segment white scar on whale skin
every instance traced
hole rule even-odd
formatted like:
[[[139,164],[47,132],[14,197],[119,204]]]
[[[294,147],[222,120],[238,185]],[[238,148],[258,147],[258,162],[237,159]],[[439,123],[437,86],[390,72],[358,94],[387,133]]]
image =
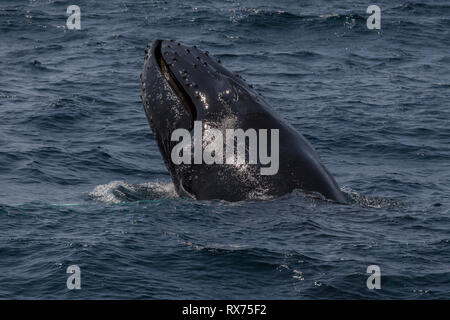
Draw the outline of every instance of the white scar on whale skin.
[[[270,157],[268,154],[268,129],[259,129],[258,131],[250,128],[245,131],[242,129],[225,129],[225,140],[224,140],[222,131],[214,128],[210,128],[208,124],[202,125],[202,121],[194,121],[194,133],[193,138],[188,130],[180,128],[173,131],[171,137],[171,141],[178,141],[171,151],[171,158],[173,163],[177,165],[182,164],[192,164],[192,146],[194,150],[194,164],[224,164],[238,166],[253,164],[258,164],[258,155],[260,165],[270,165],[267,167],[261,167],[260,172],[261,175],[274,175],[278,172],[279,166],[279,129],[270,129],[271,137],[270,144],[271,148]],[[246,163],[246,150],[248,150],[249,159]],[[246,142],[248,137],[249,142],[247,146]],[[224,141],[226,146],[224,149]]]

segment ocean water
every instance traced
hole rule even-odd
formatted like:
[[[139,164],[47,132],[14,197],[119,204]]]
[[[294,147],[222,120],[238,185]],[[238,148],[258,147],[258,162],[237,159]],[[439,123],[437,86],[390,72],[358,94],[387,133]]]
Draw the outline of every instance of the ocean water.
[[[369,30],[366,25],[368,1],[231,1],[111,1],[1,0],[0,11],[0,299],[30,299],[176,299],[180,298],[209,299],[449,299],[450,295],[450,8],[448,1],[376,1],[381,10],[381,30]],[[221,59],[224,66],[251,82],[272,106],[313,144],[349,199],[349,205],[340,205],[307,196],[300,191],[279,199],[236,202],[187,200],[177,196],[146,119],[140,99],[140,75],[146,44],[157,38],[174,39],[188,45],[196,45]],[[66,8],[73,3],[81,8],[81,30],[66,29]],[[369,290],[366,285],[368,265],[379,265],[381,272],[381,289]],[[81,270],[81,290],[68,290],[66,268],[77,264]]]

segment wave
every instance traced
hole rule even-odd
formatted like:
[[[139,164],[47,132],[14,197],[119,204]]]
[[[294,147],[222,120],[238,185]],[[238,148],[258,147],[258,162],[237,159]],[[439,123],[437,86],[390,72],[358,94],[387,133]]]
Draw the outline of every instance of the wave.
[[[176,191],[173,182],[163,181],[149,182],[138,184],[131,184],[124,181],[113,181],[108,183],[97,186],[89,194],[90,199],[106,203],[116,204],[121,203],[162,199],[175,199],[180,198]],[[369,208],[400,208],[405,207],[403,203],[394,199],[384,197],[363,195],[344,185],[341,190],[346,197],[350,205],[357,205]],[[255,191],[247,201],[268,201],[272,202],[276,200],[282,201],[282,199],[296,197],[317,202],[334,203],[327,199],[319,193],[300,190],[296,189],[290,194],[277,198],[266,195]]]
[[[130,184],[123,181],[112,181],[112,182],[95,187],[93,191],[89,193],[89,197],[94,200],[106,203],[118,203],[138,201],[154,200],[163,198],[171,199],[178,198],[175,188],[172,182],[167,182],[161,181],[138,184]]]
[[[267,10],[244,7],[231,10],[230,21],[234,24],[251,24],[255,26],[278,26],[296,24],[305,24],[314,26],[320,24],[332,25],[337,23],[352,27],[357,22],[365,22],[366,18],[361,15],[353,13],[334,13],[318,15],[303,15],[281,10]]]
[[[405,206],[403,202],[393,199],[384,197],[376,196],[371,196],[363,195],[359,193],[347,186],[342,186],[341,190],[344,194],[348,200],[349,204],[353,204],[368,208],[379,208],[377,209],[386,208],[401,208]]]
[[[444,15],[445,12],[450,11],[450,5],[448,4],[434,4],[419,2],[407,2],[400,5],[393,7],[392,9],[397,11],[414,12],[415,16],[417,14],[429,14],[435,12],[435,13],[440,15]]]

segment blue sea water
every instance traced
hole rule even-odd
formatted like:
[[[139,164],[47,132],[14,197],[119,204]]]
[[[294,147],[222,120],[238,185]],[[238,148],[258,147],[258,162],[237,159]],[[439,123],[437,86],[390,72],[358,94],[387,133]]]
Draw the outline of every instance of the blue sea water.
[[[450,6],[448,1],[277,1],[235,0],[199,1],[111,1],[0,0],[0,298],[39,299],[118,299],[238,298],[255,299],[450,299]],[[299,192],[274,200],[256,200],[232,203],[221,201],[196,201],[177,197],[140,102],[140,77],[146,44],[157,38],[174,39],[188,45],[196,45],[221,59],[224,66],[246,78],[280,114],[311,141],[349,199],[350,205],[340,205],[309,197]],[[81,8],[81,30],[66,29],[66,8],[73,3]],[[366,8],[373,3],[381,7],[381,30],[368,30]],[[81,290],[68,290],[66,268],[72,264],[81,267]],[[381,289],[369,290],[366,285],[368,265],[378,265],[381,270]]]

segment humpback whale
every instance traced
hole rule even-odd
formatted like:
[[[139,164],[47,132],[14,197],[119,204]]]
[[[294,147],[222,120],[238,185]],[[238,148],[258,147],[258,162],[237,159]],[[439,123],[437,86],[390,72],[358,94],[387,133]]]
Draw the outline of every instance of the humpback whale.
[[[200,200],[217,199],[236,201],[264,197],[277,197],[290,193],[296,189],[320,194],[327,199],[346,204],[346,199],[332,176],[321,162],[317,152],[305,137],[298,132],[277,113],[252,86],[241,77],[224,68],[220,62],[206,51],[202,51],[195,46],[189,47],[175,41],[157,39],[147,46],[144,65],[141,75],[141,97],[147,118],[178,194]],[[216,137],[218,133],[227,133],[231,128],[241,133],[241,142],[234,135],[231,140]],[[213,150],[209,157],[217,160],[205,164],[205,155],[198,152],[197,148]],[[262,174],[268,165],[267,158],[279,163],[267,174]],[[243,154],[224,152],[226,142],[237,150],[244,150]],[[183,156],[186,161],[173,160],[174,154]],[[251,145],[255,138],[260,140],[255,144]],[[203,133],[193,132],[203,128]],[[209,132],[216,134],[207,138]],[[182,135],[186,141],[180,142]],[[235,160],[240,156],[240,161]]]

